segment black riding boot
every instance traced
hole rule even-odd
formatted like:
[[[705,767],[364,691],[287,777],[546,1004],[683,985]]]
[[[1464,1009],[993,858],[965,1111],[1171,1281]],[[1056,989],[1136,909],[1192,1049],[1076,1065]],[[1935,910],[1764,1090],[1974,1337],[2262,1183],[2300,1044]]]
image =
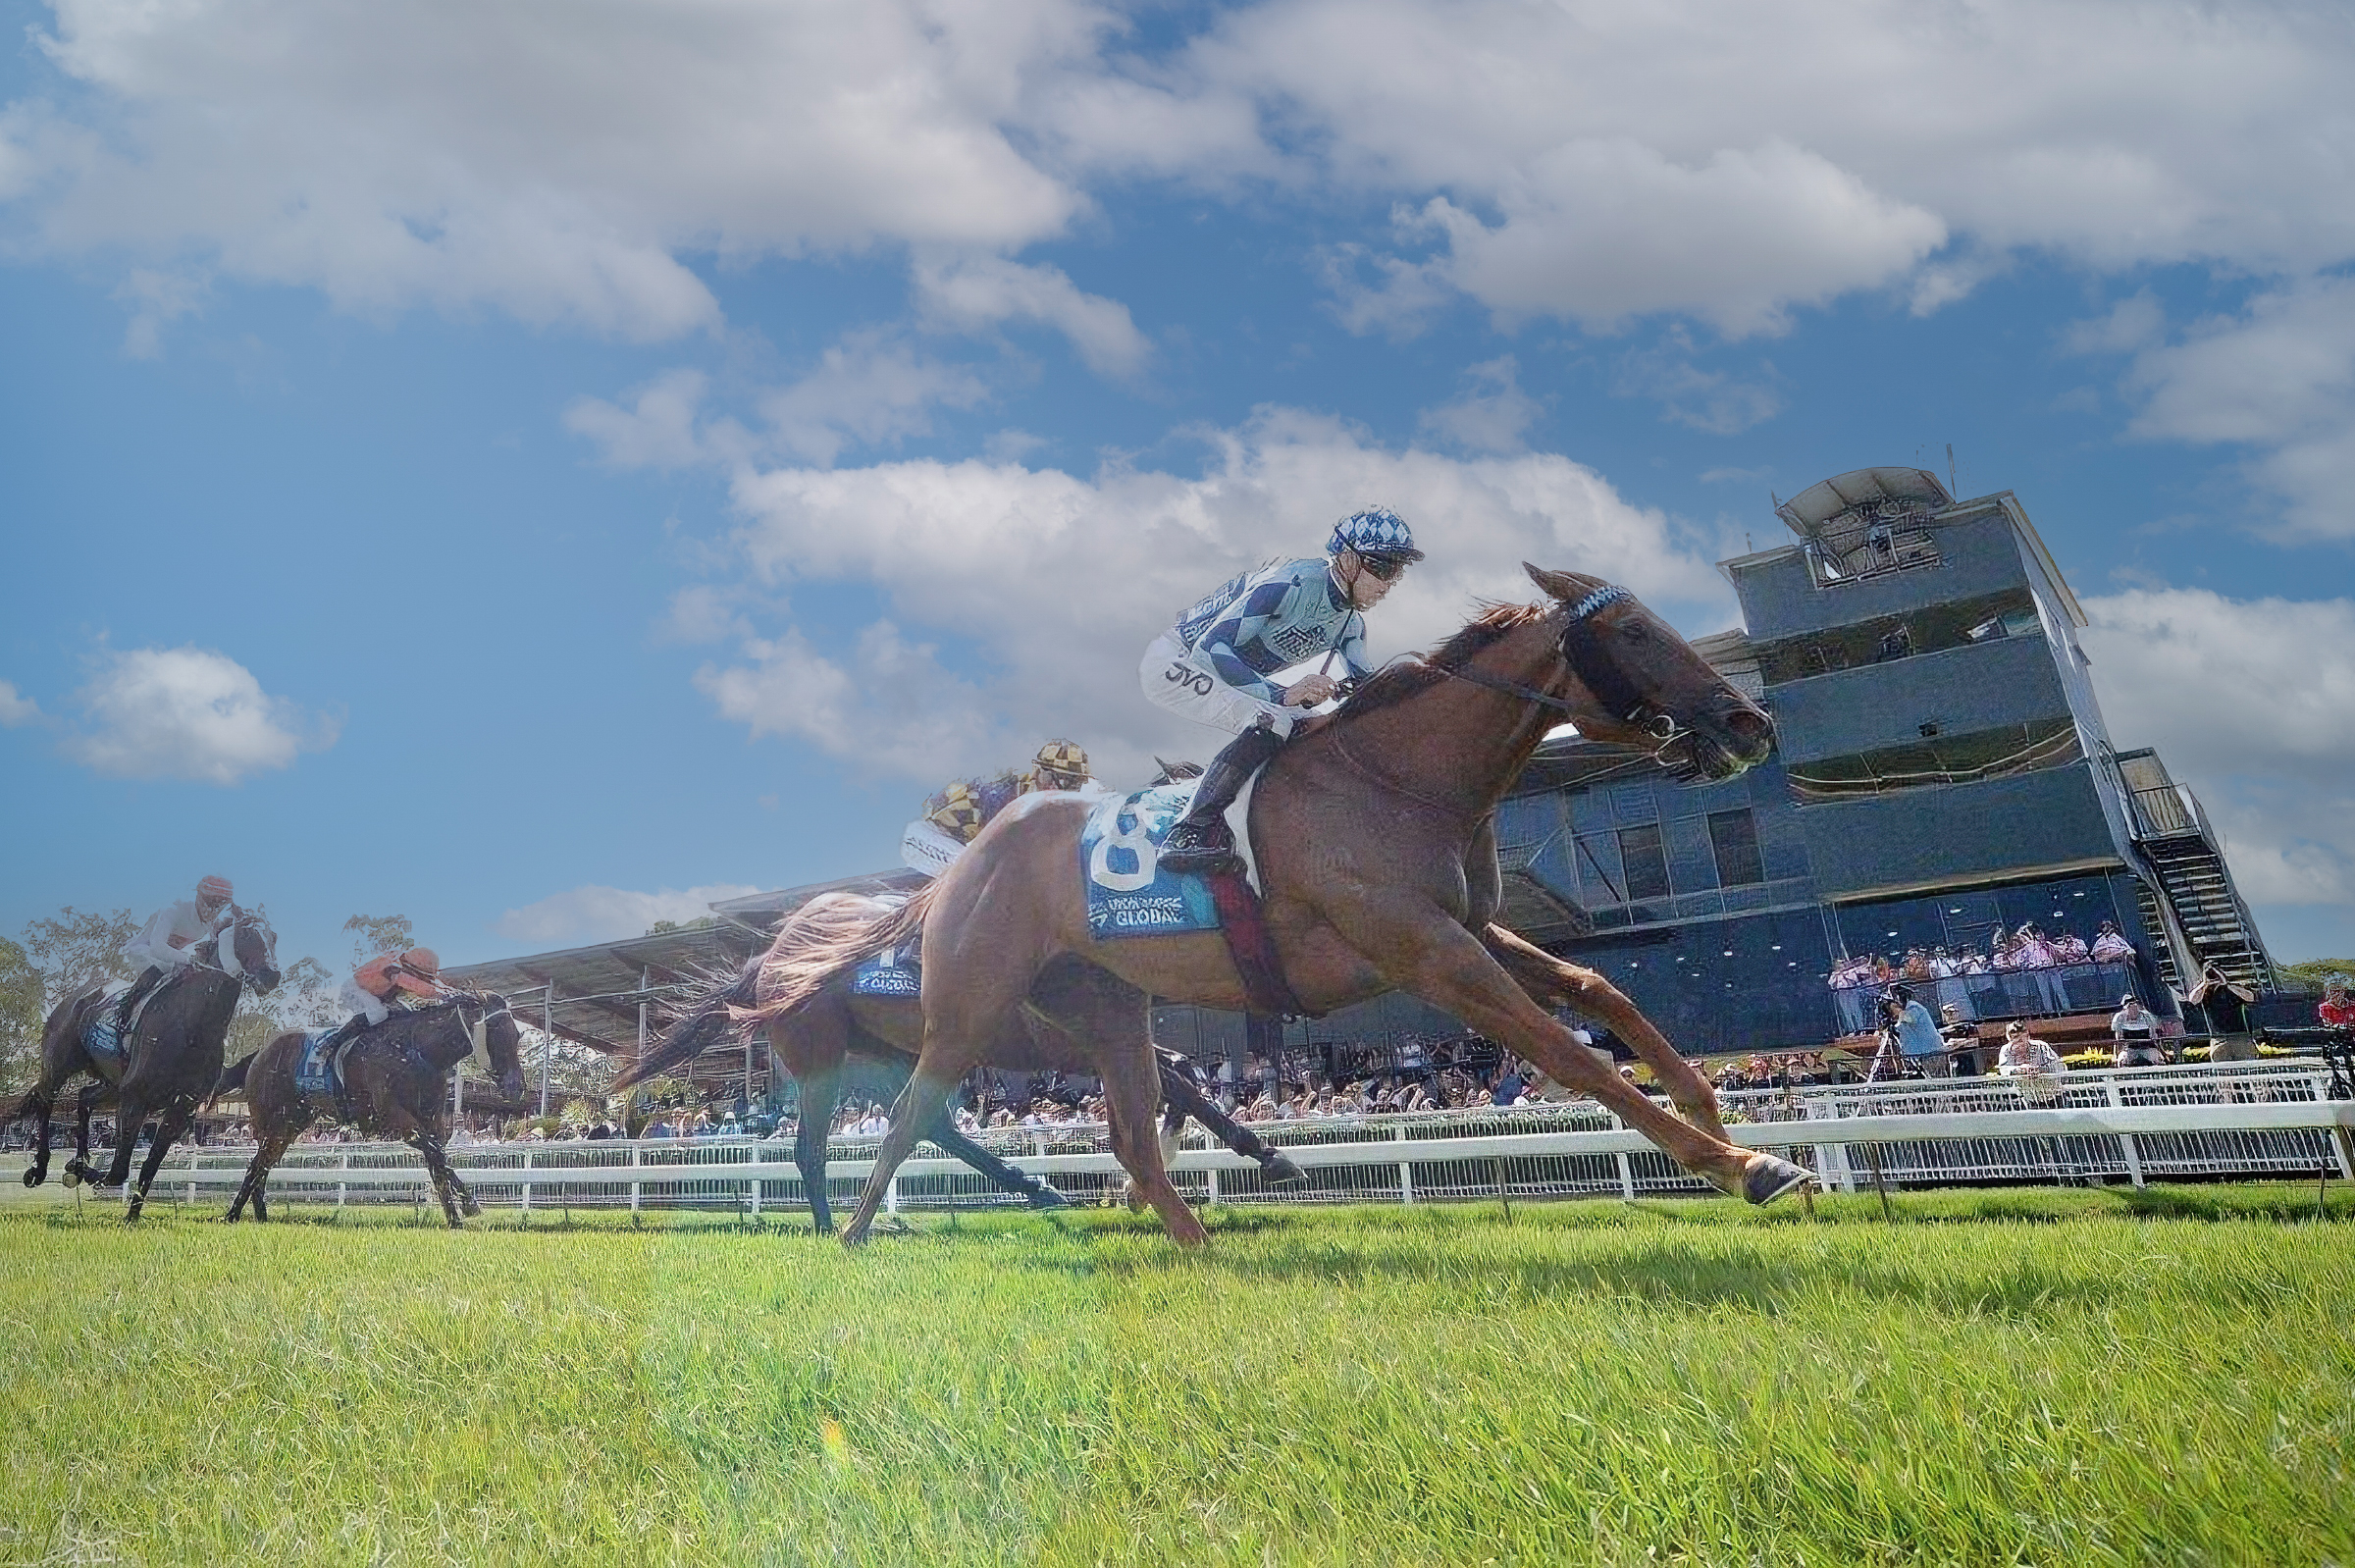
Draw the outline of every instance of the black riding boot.
[[[161,967],[149,967],[124,994],[117,1005],[115,1020],[115,1033],[119,1039],[128,1031],[131,1017],[138,1002],[154,988],[163,975]]]
[[[1186,814],[1171,827],[1158,858],[1158,866],[1169,871],[1191,874],[1210,874],[1243,869],[1224,814],[1249,778],[1282,749],[1285,739],[1264,722],[1240,733],[1214,758],[1201,779]]]

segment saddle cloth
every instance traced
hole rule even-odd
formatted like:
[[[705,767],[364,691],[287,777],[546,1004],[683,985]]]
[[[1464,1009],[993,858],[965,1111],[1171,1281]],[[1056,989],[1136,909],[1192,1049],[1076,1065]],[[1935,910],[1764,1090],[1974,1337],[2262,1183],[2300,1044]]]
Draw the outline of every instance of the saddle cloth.
[[[921,993],[920,968],[916,948],[912,944],[884,950],[861,962],[854,970],[850,989],[854,996],[916,999]]]
[[[1163,871],[1157,858],[1169,831],[1190,805],[1198,780],[1185,780],[1105,800],[1091,810],[1080,836],[1079,857],[1090,935],[1097,939],[1219,930],[1221,923],[1211,890],[1203,876]],[[1248,799],[1239,801],[1230,819],[1247,812]],[[1236,835],[1238,846],[1247,839],[1247,831]]]
[[[334,1025],[308,1031],[294,1067],[294,1081],[298,1092],[307,1095],[340,1095],[341,1087],[341,1077],[340,1066],[340,1051],[330,1052],[324,1049],[327,1038],[336,1031]]]
[[[158,983],[134,1008],[127,1026],[119,1037],[114,1024],[115,1014],[121,998],[131,987],[125,986],[113,988],[100,998],[84,1018],[81,1042],[85,1050],[94,1057],[120,1062],[126,1056],[128,1040],[134,1037],[146,1012],[178,977],[172,976]]]

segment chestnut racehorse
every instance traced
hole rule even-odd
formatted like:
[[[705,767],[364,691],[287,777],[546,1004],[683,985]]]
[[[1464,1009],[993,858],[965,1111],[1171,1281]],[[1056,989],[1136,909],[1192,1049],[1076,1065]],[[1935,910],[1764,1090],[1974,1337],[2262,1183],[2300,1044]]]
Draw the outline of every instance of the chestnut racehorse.
[[[233,924],[218,937],[199,943],[196,957],[147,1001],[119,1056],[92,1056],[83,1043],[87,1022],[112,1001],[103,987],[62,1001],[45,1022],[41,1075],[10,1119],[35,1119],[33,1162],[22,1178],[30,1187],[47,1178],[49,1122],[59,1089],[78,1071],[95,1078],[79,1095],[76,1156],[64,1168],[69,1185],[85,1179],[103,1187],[123,1184],[129,1174],[138,1134],[147,1118],[157,1118],[157,1133],[129,1198],[126,1220],[136,1222],[156,1170],[220,1078],[227,1033],[244,984],[266,994],[281,981],[275,959],[275,935],[260,913],[233,909]],[[110,1171],[103,1175],[88,1164],[91,1110],[110,1101],[117,1102],[117,1142]]]
[[[921,1036],[922,1007],[915,997],[853,995],[847,967],[789,1011],[763,1016],[772,1063],[798,1080],[802,1104],[794,1154],[819,1233],[834,1231],[826,1174],[829,1117],[849,1056],[912,1066]],[[829,950],[845,931],[864,928],[889,915],[894,905],[839,892],[811,899],[784,921],[767,951],[751,959],[733,983],[713,986],[614,1083],[616,1092],[682,1066],[720,1044],[771,996],[774,976],[793,976],[804,949]],[[1168,1102],[1167,1132],[1174,1134],[1190,1114],[1236,1153],[1257,1161],[1271,1182],[1301,1181],[1306,1176],[1286,1158],[1227,1116],[1201,1092],[1186,1065],[1156,1059],[1161,1096]],[[1105,974],[1090,979],[1061,972],[1040,987],[1040,1008],[1081,1009],[1126,1038],[1145,1030],[1147,1002],[1142,994]],[[945,1102],[933,1105],[920,1135],[1036,1208],[1063,1207],[1064,1196],[958,1131]],[[1093,1060],[1035,1009],[986,1059],[994,1067],[1094,1071]]]
[[[1758,1204],[1806,1180],[1805,1169],[1728,1140],[1709,1085],[1603,976],[1544,954],[1493,921],[1502,899],[1492,818],[1500,801],[1548,730],[1567,720],[1596,741],[1643,746],[1676,771],[1730,778],[1770,754],[1772,722],[1627,591],[1584,575],[1525,567],[1546,602],[1490,609],[1426,658],[1400,660],[1368,680],[1330,720],[1302,727],[1264,772],[1250,808],[1250,828],[1275,945],[1295,996],[1319,1013],[1402,988],[1599,1101],[1687,1169]],[[1220,933],[1094,939],[1077,871],[1086,803],[1040,793],[1010,806],[933,886],[889,918],[847,936],[834,953],[813,953],[756,1016],[790,1010],[859,952],[922,937],[924,1027],[918,1061],[845,1240],[862,1239],[917,1127],[906,1110],[934,1103],[1013,1026],[1036,978],[1058,962],[1083,958],[1157,997],[1229,1010],[1247,1005],[1243,985]],[[1151,1071],[1142,1044],[1067,1016],[1073,1034],[1095,1049],[1121,1158],[1178,1242],[1198,1245],[1205,1233],[1162,1170],[1159,1144],[1149,1136]],[[1651,1066],[1683,1119],[1653,1104],[1551,1015],[1563,1006],[1602,1021]]]
[[[472,1057],[509,1101],[523,1094],[518,1026],[503,996],[460,992],[446,1002],[396,1011],[385,1022],[363,1029],[342,1052],[343,1096],[306,1094],[296,1083],[296,1070],[305,1049],[305,1031],[286,1032],[227,1070],[221,1090],[241,1089],[252,1112],[251,1128],[258,1147],[226,1219],[234,1224],[250,1197],[256,1221],[267,1222],[266,1176],[298,1135],[322,1118],[347,1121],[364,1131],[408,1144],[421,1154],[450,1228],[461,1228],[460,1204],[473,1213],[476,1205],[445,1155],[450,1121],[449,1071]]]

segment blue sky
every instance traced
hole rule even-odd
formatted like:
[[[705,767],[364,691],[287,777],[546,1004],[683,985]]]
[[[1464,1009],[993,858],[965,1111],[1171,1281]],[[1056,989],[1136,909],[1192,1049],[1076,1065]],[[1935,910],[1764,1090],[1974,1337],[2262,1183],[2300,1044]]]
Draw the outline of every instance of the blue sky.
[[[1378,652],[1428,643],[1529,558],[1620,576],[1695,635],[1733,623],[1714,559],[1784,538],[1767,499],[1858,465],[1956,461],[1963,494],[2015,490],[2092,613],[2096,676],[2119,743],[2159,745],[2225,825],[2236,866],[2282,957],[2355,953],[2355,27],[2342,16],[2250,7],[2204,18],[2119,4],[1682,9],[1283,0],[1239,7],[995,4],[331,7],[281,0],[0,7],[0,750],[10,833],[0,931],[68,904],[147,911],[215,870],[272,909],[290,951],[340,958],[346,915],[403,913],[452,961],[626,934],[718,895],[886,865],[914,803],[946,776],[1018,762],[1044,733],[1079,738],[1113,779],[1207,743],[1136,697],[1136,653],[1181,603],[1234,567],[1316,543],[1335,512],[1371,497],[1400,505],[1434,553],[1376,621]]]

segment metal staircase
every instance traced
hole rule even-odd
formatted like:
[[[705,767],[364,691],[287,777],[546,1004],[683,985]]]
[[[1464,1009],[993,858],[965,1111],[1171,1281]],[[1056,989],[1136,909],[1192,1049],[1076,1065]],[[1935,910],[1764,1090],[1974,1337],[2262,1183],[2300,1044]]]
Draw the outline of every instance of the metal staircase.
[[[2131,812],[2134,837],[2151,875],[2140,878],[2142,911],[2148,930],[2168,930],[2174,939],[2167,946],[2180,949],[2160,962],[2161,978],[2180,989],[2186,972],[2195,984],[2199,967],[2213,962],[2229,977],[2262,990],[2273,988],[2272,965],[2246,907],[2237,892],[2216,837],[2191,792],[2174,783],[2153,752],[2119,753],[2116,760]]]

